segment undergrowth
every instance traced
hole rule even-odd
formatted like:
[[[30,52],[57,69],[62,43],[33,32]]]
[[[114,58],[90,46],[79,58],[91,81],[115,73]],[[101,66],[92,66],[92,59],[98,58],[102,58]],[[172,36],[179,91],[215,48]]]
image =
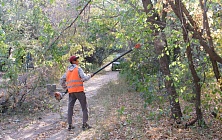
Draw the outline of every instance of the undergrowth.
[[[21,122],[29,120],[30,121],[38,119],[42,119],[42,116],[47,113],[52,112],[59,112],[59,105],[54,103],[57,101],[49,94],[46,93],[48,92],[40,91],[39,91],[38,95],[27,96],[27,98],[20,108],[16,108],[10,109],[5,113],[0,113],[0,124],[3,126],[8,123],[19,122]]]
[[[172,140],[181,139],[200,139],[204,140],[215,139],[221,139],[222,137],[220,134],[222,133],[221,128],[221,123],[210,116],[205,116],[206,121],[207,119],[208,124],[208,128],[201,128],[194,125],[185,129],[183,125],[173,123],[175,122],[170,119],[170,109],[167,101],[163,102],[159,100],[155,101],[150,105],[144,106],[145,103],[141,95],[130,88],[129,88],[124,79],[119,79],[119,81],[114,81],[109,83],[101,88],[99,93],[92,99],[90,104],[95,107],[91,111],[91,116],[96,122],[96,127],[94,131],[93,139],[156,139],[168,139]],[[183,106],[186,106],[186,102],[182,102]],[[209,119],[214,120],[209,122]]]

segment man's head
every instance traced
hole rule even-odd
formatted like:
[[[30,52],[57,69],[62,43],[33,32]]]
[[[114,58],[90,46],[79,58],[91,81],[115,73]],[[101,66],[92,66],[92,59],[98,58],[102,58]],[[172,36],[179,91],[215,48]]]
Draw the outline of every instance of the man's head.
[[[69,60],[71,64],[77,64],[78,60],[79,57],[77,56],[71,56]]]

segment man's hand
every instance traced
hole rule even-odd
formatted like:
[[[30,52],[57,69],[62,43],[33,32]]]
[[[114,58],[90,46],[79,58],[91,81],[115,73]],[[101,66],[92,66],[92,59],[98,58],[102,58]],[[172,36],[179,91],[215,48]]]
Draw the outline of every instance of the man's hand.
[[[62,96],[60,92],[54,92],[54,97],[55,95],[56,100],[60,101],[62,98]]]
[[[56,100],[60,101],[68,92],[68,90],[64,91],[66,92],[54,92],[54,96],[56,99]]]
[[[91,78],[95,75],[92,74],[88,74],[86,75]]]

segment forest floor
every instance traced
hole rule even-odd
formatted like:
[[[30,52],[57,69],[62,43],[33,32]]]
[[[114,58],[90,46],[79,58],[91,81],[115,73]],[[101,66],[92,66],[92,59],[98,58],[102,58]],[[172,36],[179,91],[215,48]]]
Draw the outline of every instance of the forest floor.
[[[37,114],[30,118],[22,115],[8,116],[4,116],[0,123],[0,140],[118,140],[127,140],[131,139],[142,140],[162,140],[166,139],[171,140],[222,140],[222,126],[220,121],[215,119],[208,115],[205,119],[208,126],[207,128],[202,128],[195,126],[189,127],[186,129],[181,125],[174,124],[169,118],[169,108],[166,104],[162,106],[158,103],[154,103],[150,106],[144,107],[144,102],[140,94],[128,88],[126,83],[118,79],[119,71],[109,71],[109,70],[104,73],[97,75],[85,83],[85,91],[86,93],[89,111],[89,123],[93,128],[86,131],[82,131],[82,111],[79,102],[76,103],[74,110],[73,123],[76,128],[68,132],[67,127],[67,104],[68,96],[66,96],[59,102],[52,97],[51,103],[52,102],[57,105],[58,109],[57,111],[48,111]]]

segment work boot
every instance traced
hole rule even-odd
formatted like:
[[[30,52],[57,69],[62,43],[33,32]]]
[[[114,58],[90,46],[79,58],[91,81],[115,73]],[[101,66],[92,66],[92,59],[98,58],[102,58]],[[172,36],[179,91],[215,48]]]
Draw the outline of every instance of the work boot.
[[[89,126],[86,122],[84,125],[83,123],[82,130],[84,131],[89,129],[93,127]]]
[[[69,132],[70,130],[75,128],[73,125],[69,124],[68,129]]]

